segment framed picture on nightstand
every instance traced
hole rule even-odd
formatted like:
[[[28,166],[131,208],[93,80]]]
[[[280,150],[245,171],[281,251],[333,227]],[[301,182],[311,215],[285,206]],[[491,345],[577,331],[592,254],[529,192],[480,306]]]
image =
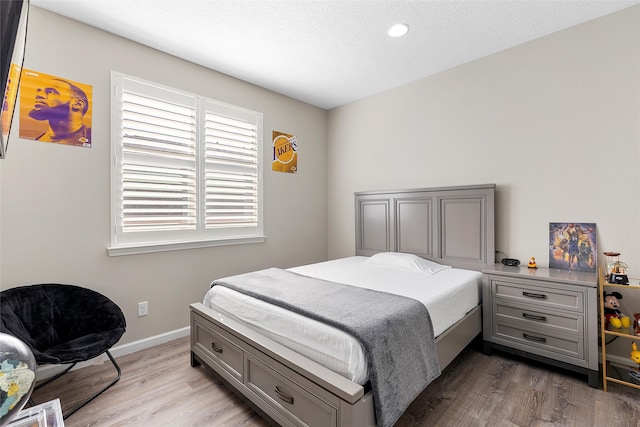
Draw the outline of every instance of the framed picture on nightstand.
[[[597,258],[596,227],[596,223],[549,223],[549,267],[554,268],[568,270],[590,272],[595,273],[597,270]]]

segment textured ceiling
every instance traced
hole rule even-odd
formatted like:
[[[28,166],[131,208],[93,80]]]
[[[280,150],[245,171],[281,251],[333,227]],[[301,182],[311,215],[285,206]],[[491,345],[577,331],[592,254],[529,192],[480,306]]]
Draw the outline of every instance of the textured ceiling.
[[[593,0],[589,1],[567,0],[508,1],[488,0],[467,1],[287,0],[31,0],[31,4],[221,72],[323,108],[328,109],[384,91],[499,51],[640,3],[640,0],[624,1]],[[400,21],[411,26],[407,36],[395,39],[386,35],[387,28]]]

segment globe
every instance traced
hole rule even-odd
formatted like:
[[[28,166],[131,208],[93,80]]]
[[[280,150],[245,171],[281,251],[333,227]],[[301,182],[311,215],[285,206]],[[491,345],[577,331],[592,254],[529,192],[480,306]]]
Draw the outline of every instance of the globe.
[[[35,383],[36,362],[32,352],[25,343],[9,334],[0,333],[0,426],[4,426],[10,422],[18,413],[22,409],[29,399],[33,390]]]

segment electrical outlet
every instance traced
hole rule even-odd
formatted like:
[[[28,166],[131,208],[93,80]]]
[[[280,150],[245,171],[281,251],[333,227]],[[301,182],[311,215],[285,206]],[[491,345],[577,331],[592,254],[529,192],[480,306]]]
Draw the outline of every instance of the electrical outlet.
[[[148,306],[148,302],[146,301],[142,302],[139,302],[138,305],[138,317],[140,317],[145,316],[149,314]]]

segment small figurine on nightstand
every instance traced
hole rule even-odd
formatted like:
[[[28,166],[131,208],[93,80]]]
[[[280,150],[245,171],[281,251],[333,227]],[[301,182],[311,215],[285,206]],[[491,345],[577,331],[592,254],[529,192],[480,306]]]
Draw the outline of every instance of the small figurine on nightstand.
[[[528,268],[536,269],[537,267],[536,261],[534,257],[530,257],[528,264]]]

